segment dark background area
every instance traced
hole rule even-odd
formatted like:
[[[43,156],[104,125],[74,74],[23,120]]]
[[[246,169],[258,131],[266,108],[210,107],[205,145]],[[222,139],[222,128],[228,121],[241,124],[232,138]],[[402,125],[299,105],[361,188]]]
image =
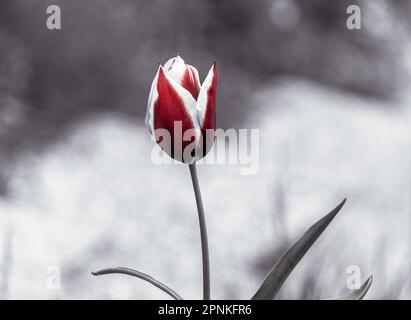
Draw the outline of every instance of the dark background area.
[[[1,80],[0,85],[2,118],[11,117],[10,123],[2,123],[1,138],[2,158],[9,156],[19,149],[36,149],[59,138],[72,124],[102,112],[117,113],[140,118],[145,114],[146,98],[152,75],[158,64],[179,53],[202,71],[202,77],[214,59],[218,62],[221,82],[218,122],[221,127],[238,126],[250,110],[247,99],[256,87],[279,75],[290,74],[305,77],[347,90],[385,98],[392,98],[402,77],[402,67],[397,63],[402,39],[399,30],[409,27],[410,1],[398,1],[386,3],[369,1],[356,1],[363,9],[363,30],[347,33],[345,10],[353,2],[342,0],[331,3],[325,0],[295,1],[280,1],[264,0],[251,4],[247,0],[205,1],[110,1],[106,0],[80,1],[38,1],[4,0],[0,4],[0,60]],[[51,4],[58,4],[62,10],[62,30],[51,31],[46,28],[46,7]],[[380,12],[388,9],[384,16]]]

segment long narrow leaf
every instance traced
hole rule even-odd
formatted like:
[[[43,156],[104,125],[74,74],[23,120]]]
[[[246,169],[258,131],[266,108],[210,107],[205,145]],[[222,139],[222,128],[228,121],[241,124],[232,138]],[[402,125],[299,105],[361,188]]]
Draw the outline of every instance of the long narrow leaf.
[[[93,272],[91,273],[96,276],[111,274],[124,274],[136,277],[146,281],[152,284],[169,295],[176,300],[182,300],[184,299],[173,290],[169,287],[161,282],[146,274],[129,268],[123,267],[118,267],[116,268],[109,268]]]
[[[326,228],[344,205],[347,199],[344,199],[337,207],[309,228],[297,242],[289,248],[271,270],[256,293],[252,298],[254,300],[269,300],[274,298],[284,282],[295,267],[305,254]]]
[[[339,297],[332,299],[328,299],[331,300],[362,300],[365,296],[371,286],[373,279],[372,274],[361,286],[359,289],[353,290],[349,293],[340,297]]]

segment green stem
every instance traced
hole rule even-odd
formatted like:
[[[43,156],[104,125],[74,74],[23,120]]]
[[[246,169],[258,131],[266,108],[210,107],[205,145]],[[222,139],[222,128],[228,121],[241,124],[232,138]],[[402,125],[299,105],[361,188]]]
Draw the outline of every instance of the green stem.
[[[202,253],[203,275],[203,300],[210,300],[210,278],[209,255],[206,223],[201,194],[199,186],[196,168],[195,162],[194,164],[189,164],[189,167],[193,185],[196,201],[199,220]]]

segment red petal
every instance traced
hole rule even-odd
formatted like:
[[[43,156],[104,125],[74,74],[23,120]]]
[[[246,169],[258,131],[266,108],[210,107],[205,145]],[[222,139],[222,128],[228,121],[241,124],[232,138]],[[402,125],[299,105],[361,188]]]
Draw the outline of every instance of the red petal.
[[[194,129],[194,125],[190,115],[187,110],[183,100],[174,88],[164,73],[163,68],[160,68],[157,85],[158,97],[154,105],[154,129],[166,129],[170,133],[171,139],[171,149],[169,155],[175,158],[174,154],[178,160],[182,154],[178,155],[174,153],[182,153],[183,149],[192,141],[183,141],[182,138],[186,130]],[[175,137],[174,134],[175,121],[182,121],[182,137]]]
[[[216,125],[216,99],[217,81],[217,77],[216,62],[213,65],[213,76],[211,80],[211,84],[207,90],[207,99],[205,109],[204,117],[201,126],[202,142],[202,146],[198,149],[200,149],[200,156],[204,157],[211,149],[214,142],[214,132]]]
[[[217,80],[217,76],[216,63],[214,63],[213,66],[213,76],[211,84],[207,92],[207,102],[204,116],[203,123],[201,127],[201,130],[204,137],[205,135],[205,130],[208,129],[215,129],[216,109],[216,98]]]
[[[181,81],[181,86],[188,90],[194,98],[196,100],[197,100],[200,89],[200,85],[199,80],[195,72],[192,68],[191,66],[187,66],[186,70]]]

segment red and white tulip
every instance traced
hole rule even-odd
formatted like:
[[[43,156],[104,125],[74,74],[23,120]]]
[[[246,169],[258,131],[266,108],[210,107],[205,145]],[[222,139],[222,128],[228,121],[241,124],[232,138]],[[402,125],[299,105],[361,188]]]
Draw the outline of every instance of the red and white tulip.
[[[164,66],[160,66],[152,84],[147,105],[146,124],[162,149],[171,157],[185,163],[191,163],[206,155],[213,145],[215,125],[216,97],[217,77],[216,64],[214,63],[201,86],[197,68],[185,63],[181,57],[178,56],[167,61]]]

